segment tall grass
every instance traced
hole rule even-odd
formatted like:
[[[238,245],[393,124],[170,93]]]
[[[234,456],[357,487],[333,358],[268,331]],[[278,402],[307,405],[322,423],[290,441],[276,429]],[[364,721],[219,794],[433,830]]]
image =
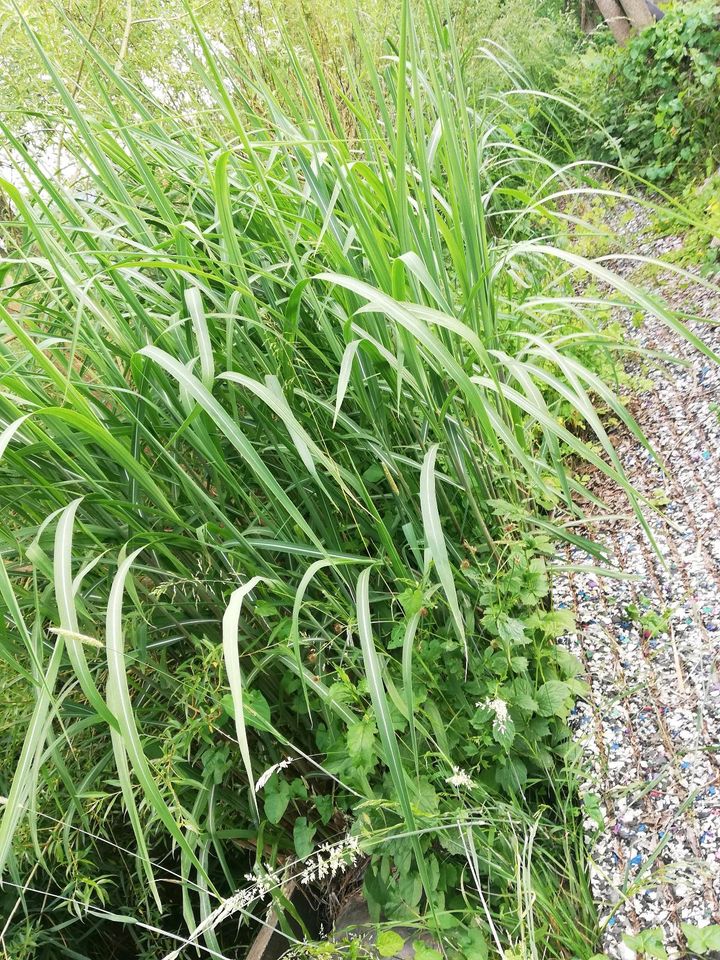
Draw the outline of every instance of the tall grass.
[[[595,935],[570,771],[565,717],[578,690],[577,666],[551,642],[569,623],[548,608],[548,568],[556,539],[580,542],[569,524],[589,494],[565,462],[569,453],[604,472],[643,514],[597,412],[605,407],[641,435],[610,387],[576,358],[591,345],[608,349],[572,279],[585,272],[679,329],[676,319],[645,293],[554,241],[553,209],[543,198],[575,187],[575,169],[552,165],[518,137],[519,118],[547,134],[552,118],[516,93],[467,102],[462,62],[450,30],[428,4],[428,33],[420,37],[406,6],[397,45],[378,67],[366,50],[348,98],[339,102],[322,70],[311,76],[287,40],[288,72],[258,58],[237,67],[195,25],[193,70],[207,83],[207,112],[181,117],[118,75],[95,49],[86,47],[106,102],[81,110],[34,36],[39,68],[49,73],[65,107],[60,123],[78,175],[70,186],[49,177],[10,124],[1,124],[18,177],[3,185],[16,210],[20,237],[5,258],[0,320],[3,623],[0,650],[6,683],[27,692],[16,712],[27,733],[4,778],[7,797],[0,825],[0,863],[12,922],[2,935],[30,938],[39,956],[93,957],[114,945],[118,956],[157,956],[201,925],[192,942],[211,955],[244,956],[247,938],[213,911],[253,873],[292,874],[317,844],[353,834],[370,860],[364,888],[377,914],[429,924],[447,952],[515,947],[523,955],[591,956]],[[572,433],[558,412],[570,403],[585,425]],[[263,917],[267,901],[249,900],[237,915]],[[464,770],[471,785],[452,785],[453,767]],[[121,121],[114,105],[121,97],[134,120]],[[64,921],[48,906],[57,899],[70,910]],[[509,723],[492,705],[506,703]]]

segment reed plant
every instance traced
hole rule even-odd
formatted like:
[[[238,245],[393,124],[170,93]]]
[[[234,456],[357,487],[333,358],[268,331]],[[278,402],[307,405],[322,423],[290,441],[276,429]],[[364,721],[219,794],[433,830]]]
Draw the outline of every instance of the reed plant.
[[[558,199],[591,190],[542,97],[522,88],[513,65],[506,94],[469,88],[451,28],[428,3],[422,31],[405,5],[398,39],[378,64],[357,30],[360,55],[347,60],[350,89],[344,94],[285,37],[284,58],[232,60],[194,21],[187,62],[206,87],[204,110],[184,116],[120,74],[82,37],[93,89],[107,91],[104,100],[81,107],[31,31],[39,69],[50,75],[64,110],[55,118],[74,172],[71,182],[51,178],[11,121],[1,122],[15,178],[2,184],[17,215],[6,238],[0,311],[1,677],[8,692],[0,830],[4,946],[16,957],[161,956],[164,951],[239,958],[272,900],[292,941],[285,882],[305,874],[324,897],[355,871],[376,920],[428,927],[447,956],[591,957],[598,937],[585,867],[568,713],[582,689],[577,661],[554,642],[573,622],[550,602],[558,542],[584,546],[603,563],[602,549],[577,536],[576,522],[591,495],[568,460],[584,461],[623,490],[644,524],[644,502],[624,473],[600,415],[606,410],[643,439],[612,385],[579,358],[619,349],[596,328],[597,297],[577,286],[582,275],[607,285],[608,295],[685,328],[659,301],[567,244]],[[536,151],[530,129],[568,152],[563,166]],[[571,430],[560,413],[570,405],[582,426]]]

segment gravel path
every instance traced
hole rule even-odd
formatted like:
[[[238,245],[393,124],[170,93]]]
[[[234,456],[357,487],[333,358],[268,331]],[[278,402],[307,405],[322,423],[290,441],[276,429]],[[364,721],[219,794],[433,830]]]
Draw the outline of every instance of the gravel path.
[[[686,956],[681,924],[720,923],[720,551],[720,369],[651,317],[636,330],[625,317],[630,335],[643,346],[689,360],[685,367],[665,364],[649,373],[650,385],[638,395],[631,410],[667,468],[666,476],[637,442],[618,432],[613,439],[630,478],[661,505],[661,516],[646,516],[661,549],[662,561],[618,495],[602,491],[613,512],[627,517],[597,525],[619,568],[641,578],[631,583],[576,573],[556,586],[556,603],[576,611],[578,632],[566,641],[584,663],[591,694],[577,709],[574,723],[592,774],[586,786],[587,830],[592,866],[593,888],[605,928],[605,951],[626,960],[636,956],[621,937],[660,925],[670,958]],[[686,286],[674,280],[661,290],[675,308],[720,321],[720,297],[696,285]],[[720,350],[720,328],[698,323],[693,327],[716,351]],[[638,252],[658,256],[681,240],[667,239],[639,245]],[[624,234],[642,231],[645,215],[638,213],[634,222],[621,226]],[[576,551],[571,553],[573,563],[588,563],[588,558]]]

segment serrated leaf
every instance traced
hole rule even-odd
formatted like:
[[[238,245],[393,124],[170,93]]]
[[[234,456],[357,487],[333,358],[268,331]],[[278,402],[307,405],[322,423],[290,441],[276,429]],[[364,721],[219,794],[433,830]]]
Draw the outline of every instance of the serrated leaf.
[[[376,760],[377,732],[376,725],[372,722],[364,720],[350,726],[347,732],[346,738],[348,753],[351,759],[365,770],[372,768]]]
[[[686,939],[688,948],[692,953],[703,956],[711,951],[720,951],[720,925],[714,924],[702,927],[686,923],[681,923],[682,931]]]
[[[526,693],[521,693],[516,697],[514,698],[513,705],[521,709],[535,713],[539,710],[538,702],[533,697]]]
[[[517,619],[501,615],[497,620],[497,624],[498,634],[502,640],[510,644],[521,645],[528,643],[530,639],[525,635],[525,624],[521,621]]]
[[[575,617],[572,611],[568,609],[557,608],[550,611],[544,611],[540,617],[542,628],[546,634],[554,638],[573,633],[576,627]]]
[[[525,673],[528,668],[529,662],[527,658],[522,656],[516,656],[511,658],[511,667],[514,673]]]
[[[562,674],[566,678],[574,678],[583,671],[583,665],[579,658],[563,647],[558,645],[553,649],[553,659]]]
[[[511,717],[507,716],[502,722],[496,717],[493,723],[492,731],[494,740],[506,749],[509,749],[513,742],[515,737],[515,724]]]
[[[536,698],[540,715],[544,717],[556,716],[564,718],[569,711],[572,694],[568,685],[562,681],[551,680],[546,682],[537,690]]]

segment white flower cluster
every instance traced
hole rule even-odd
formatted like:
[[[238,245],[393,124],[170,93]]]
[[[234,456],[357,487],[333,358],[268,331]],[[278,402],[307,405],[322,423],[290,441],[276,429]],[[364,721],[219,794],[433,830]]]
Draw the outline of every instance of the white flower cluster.
[[[268,868],[260,868],[260,870],[256,875],[248,873],[244,877],[249,883],[255,884],[246,891],[253,894],[252,899],[263,898],[269,894],[273,888],[277,886],[279,882],[279,876]]]
[[[289,766],[292,761],[288,759],[285,759],[276,764],[273,765],[263,772],[255,784],[254,791],[257,794],[267,783],[273,774]]]
[[[179,948],[166,955],[162,960],[176,960],[184,949],[197,941],[200,936],[209,930],[213,930],[228,917],[238,912],[245,912],[254,901],[264,899],[275,889],[283,885],[283,881],[280,871],[274,871],[266,867],[260,867],[255,875],[246,873],[245,878],[250,884],[247,888],[240,890],[224,901],[196,927]],[[300,882],[304,884],[331,878],[343,872],[356,862],[360,853],[359,839],[348,835],[339,844],[324,843],[308,862],[300,876]],[[264,776],[268,780],[277,767],[285,766],[292,761],[283,761],[261,776],[255,789],[261,789]]]
[[[453,775],[446,778],[446,783],[457,788],[463,787],[470,788],[475,786],[474,782],[462,768],[452,765]]]
[[[323,844],[314,856],[310,858],[300,877],[301,884],[307,884],[331,878],[345,871],[357,861],[360,852],[358,838],[348,835],[340,844]]]
[[[176,960],[185,949],[198,940],[200,936],[209,930],[213,930],[228,917],[238,912],[243,912],[257,899],[266,895],[270,888],[268,878],[264,877],[260,880],[256,880],[251,887],[240,890],[224,901],[197,926],[183,943],[175,950],[165,956],[162,960]],[[250,879],[255,880],[253,876],[246,874],[246,879],[250,876]]]
[[[495,719],[492,726],[499,735],[503,735],[507,731],[508,715],[507,703],[501,699],[500,698],[490,699],[476,703],[476,708],[491,710],[495,715]]]

